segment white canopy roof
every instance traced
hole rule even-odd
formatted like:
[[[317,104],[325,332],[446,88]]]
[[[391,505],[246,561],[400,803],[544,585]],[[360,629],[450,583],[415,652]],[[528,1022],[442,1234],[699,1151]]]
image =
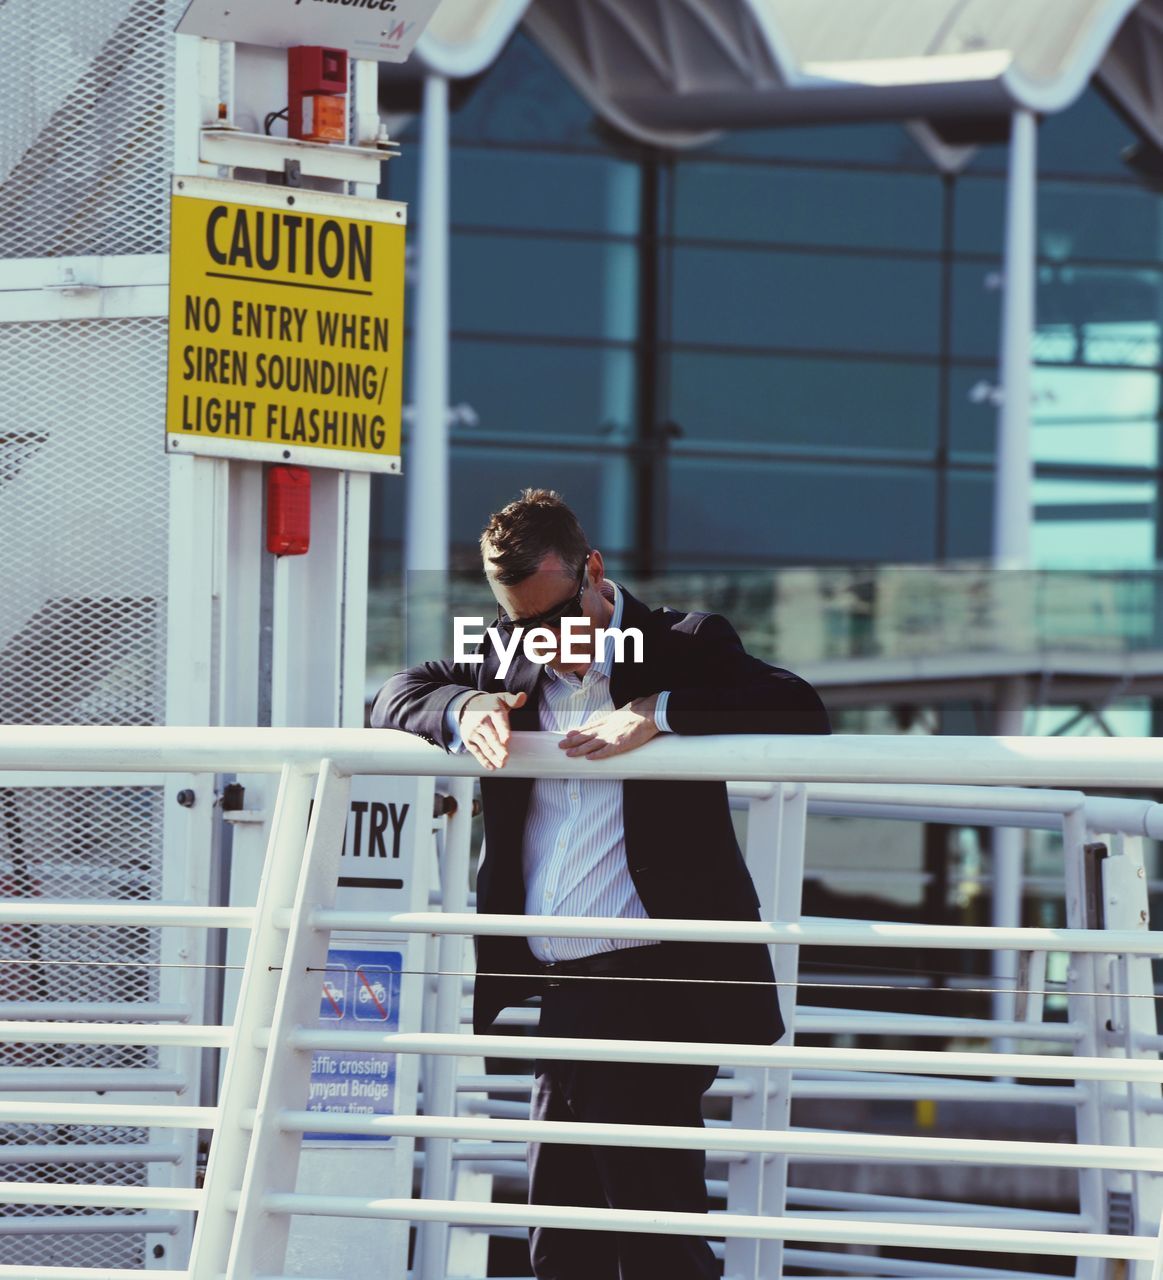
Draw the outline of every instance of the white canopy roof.
[[[1096,73],[1150,136],[1163,143],[1163,0],[532,0],[444,0],[417,47],[412,67],[456,77],[480,73],[495,58],[523,15],[528,28],[598,113],[633,137],[673,146],[689,145],[728,128],[847,119],[929,119],[1007,114],[1017,106],[1048,114],[1070,106]]]

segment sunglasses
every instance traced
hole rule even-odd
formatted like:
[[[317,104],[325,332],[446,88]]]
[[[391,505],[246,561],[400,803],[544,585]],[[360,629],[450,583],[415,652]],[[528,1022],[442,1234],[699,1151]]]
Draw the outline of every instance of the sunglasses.
[[[516,628],[531,629],[539,627],[554,628],[560,625],[564,618],[582,616],[581,602],[586,588],[586,574],[589,558],[588,552],[578,576],[577,588],[571,596],[552,608],[537,615],[525,618],[511,618],[498,603],[497,614],[497,627],[506,634],[511,634]]]

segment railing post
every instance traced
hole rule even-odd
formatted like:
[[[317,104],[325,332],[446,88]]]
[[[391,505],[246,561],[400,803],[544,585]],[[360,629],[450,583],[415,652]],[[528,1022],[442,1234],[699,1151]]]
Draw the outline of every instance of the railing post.
[[[1074,1049],[1077,1055],[1096,1057],[1104,1053],[1104,1038],[1101,1032],[1104,1002],[1092,993],[1102,990],[1100,956],[1094,953],[1071,953],[1067,959],[1068,1019],[1081,1025],[1085,1033]],[[1088,887],[1087,852],[1087,833],[1084,810],[1078,809],[1065,815],[1063,821],[1064,863],[1066,899],[1066,924],[1068,928],[1096,928]],[[1104,1142],[1112,1114],[1104,1106],[1106,1087],[1101,1081],[1081,1080],[1077,1082],[1084,1097],[1077,1110],[1077,1142],[1098,1144]],[[1079,1207],[1083,1216],[1089,1218],[1101,1229],[1107,1218],[1106,1179],[1101,1169],[1079,1170]],[[1104,1280],[1106,1273],[1103,1259],[1079,1257],[1075,1280]]]
[[[264,1063],[264,1054],[254,1043],[255,1029],[269,1023],[278,990],[286,942],[285,933],[273,925],[276,910],[291,905],[311,798],[311,778],[284,766],[275,803],[267,852],[246,954],[243,978],[224,1077],[220,1106],[220,1122],[212,1143],[205,1183],[205,1204],[195,1229],[190,1262],[190,1280],[218,1280],[225,1270],[234,1229],[235,1213],[229,1197],[241,1185],[252,1135],[242,1124],[244,1113],[256,1104]]]
[[[784,810],[782,787],[776,786],[770,796],[751,799],[748,808],[745,852],[747,865],[759,896],[761,915],[767,919],[775,918]],[[726,1211],[759,1214],[763,1196],[765,1161],[761,1153],[750,1153],[728,1165]],[[731,1121],[733,1127],[763,1129],[767,1127],[769,1091],[769,1071],[763,1068],[734,1067],[734,1080],[749,1086],[749,1095],[732,1100]],[[762,1280],[759,1268],[760,1241],[735,1237],[725,1241],[724,1280]],[[714,999],[712,988],[707,999]]]
[[[778,853],[774,919],[781,921],[798,921],[801,917],[806,847],[807,787],[800,784],[783,784],[781,788],[783,804],[783,825]],[[781,1043],[794,1044],[796,1010],[798,1001],[799,946],[779,946],[774,949],[774,972],[787,1031]],[[786,1210],[788,1157],[780,1153],[766,1161],[760,1213],[772,1216],[783,1216]],[[791,1070],[769,1070],[768,1075],[767,1128],[789,1130],[792,1074]],[[785,1249],[783,1240],[764,1240],[759,1246],[759,1280],[782,1276],[785,1263]]]
[[[1143,1056],[1143,1044],[1152,1042],[1156,1036],[1155,991],[1150,958],[1123,954],[1109,957],[1114,978],[1109,1051],[1115,1057],[1120,1050],[1128,1059]],[[1105,928],[1146,932],[1150,926],[1146,873],[1141,836],[1116,835],[1110,839],[1111,855],[1102,862]],[[1124,1085],[1126,1108],[1110,1109],[1104,1141],[1116,1141],[1132,1147],[1163,1148],[1163,1116],[1149,1109],[1148,1103],[1159,1101],[1159,1091],[1127,1081]],[[1157,1221],[1163,1222],[1163,1172],[1132,1171],[1128,1174],[1110,1170],[1107,1181],[1129,1190],[1130,1230],[1136,1233],[1153,1230]],[[1133,1263],[1128,1273],[1132,1280],[1147,1280],[1148,1263]],[[1113,1104],[1120,1086],[1105,1086]],[[1114,1229],[1108,1220],[1106,1230]]]
[[[313,776],[285,767],[282,773],[222,1090],[219,1125],[211,1150],[205,1186],[205,1206],[199,1216],[191,1253],[190,1280],[216,1280],[224,1274],[254,1274],[238,1271],[234,1256],[240,1235],[253,1248],[256,1222],[260,1221],[278,1259],[274,1272],[281,1271],[286,1237],[286,1220],[263,1218],[260,1197],[265,1188],[256,1184],[255,1147],[261,1142],[263,1156],[280,1137],[272,1132],[280,1097],[277,1088],[289,1070],[302,1068],[305,1098],[310,1056],[280,1051],[276,1039],[278,1028],[292,1015],[310,1023],[318,1013],[318,985],[290,972],[291,967],[326,963],[327,933],[307,934],[303,912],[317,904],[326,905],[333,895],[342,845],[348,783],[323,762],[312,812]],[[309,1015],[290,1013],[285,990],[292,976],[300,977],[301,1004],[310,1006]],[[258,1031],[273,1027],[269,1054],[255,1042]],[[300,1137],[292,1136],[291,1183],[297,1168]],[[290,933],[278,913],[292,911]],[[276,1067],[281,1074],[272,1087],[271,1072]],[[265,1158],[257,1173],[267,1170]]]
[[[290,1224],[288,1216],[267,1214],[263,1199],[269,1192],[294,1191],[302,1144],[301,1134],[282,1132],[277,1123],[281,1110],[306,1105],[312,1058],[311,1052],[291,1049],[284,1041],[296,1026],[311,1026],[317,1021],[331,931],[312,928],[308,919],[313,909],[334,904],[350,794],[350,777],[338,774],[329,761],[322,761],[292,903],[278,990],[271,1021],[246,1168],[241,1181],[234,1237],[226,1270],[226,1280],[248,1280],[261,1274],[277,1274],[283,1271]],[[251,1028],[252,1037],[263,1028]]]
[[[471,778],[454,778],[449,789],[456,808],[447,817],[440,876],[444,911],[456,912],[467,911],[472,811],[473,783]],[[451,934],[441,936],[437,946],[437,968],[435,1030],[439,1033],[459,1033],[462,983],[461,973],[465,939]],[[423,1061],[424,1114],[456,1116],[456,1083],[458,1059],[446,1055],[426,1057]],[[428,1222],[418,1225],[414,1274],[420,1280],[445,1280],[450,1228],[446,1222]],[[422,1196],[433,1201],[453,1199],[452,1139],[426,1139]]]
[[[751,801],[748,812],[746,859],[757,888],[763,918],[783,921],[799,919],[801,906],[806,815],[806,789],[800,785],[777,785],[772,796]],[[783,1213],[786,1195],[787,1157],[756,1154],[731,1164],[728,1174],[728,1212]],[[731,1115],[733,1127],[786,1130],[790,1121],[790,1071],[736,1067],[735,1079],[751,1085],[751,1095],[734,1100]],[[783,1243],[777,1240],[761,1241],[736,1237],[726,1241],[724,1275],[731,1280],[765,1280],[783,1274]],[[773,961],[781,1008],[788,1031],[784,1043],[792,1042],[796,996],[795,980],[798,966],[798,947],[775,947]]]

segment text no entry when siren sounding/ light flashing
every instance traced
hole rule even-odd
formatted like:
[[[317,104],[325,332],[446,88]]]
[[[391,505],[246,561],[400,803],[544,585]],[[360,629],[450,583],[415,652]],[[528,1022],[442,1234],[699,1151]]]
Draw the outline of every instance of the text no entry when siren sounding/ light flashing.
[[[176,176],[172,201],[166,445],[168,453],[401,474],[400,441],[406,207],[398,202],[208,178]]]

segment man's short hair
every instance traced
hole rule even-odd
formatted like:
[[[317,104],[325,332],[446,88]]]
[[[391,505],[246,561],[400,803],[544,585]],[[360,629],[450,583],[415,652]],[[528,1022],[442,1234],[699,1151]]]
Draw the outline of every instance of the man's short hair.
[[[547,554],[555,553],[567,570],[579,573],[591,546],[576,516],[555,490],[526,487],[518,498],[491,516],[481,534],[480,547],[489,573],[502,585],[512,585],[525,580],[536,571]]]

